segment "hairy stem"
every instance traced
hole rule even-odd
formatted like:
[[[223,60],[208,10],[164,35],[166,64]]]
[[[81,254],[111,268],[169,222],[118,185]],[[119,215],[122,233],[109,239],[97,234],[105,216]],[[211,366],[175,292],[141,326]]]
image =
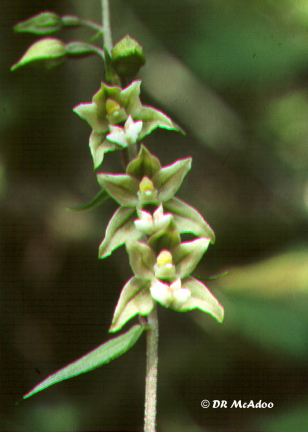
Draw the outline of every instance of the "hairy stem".
[[[102,17],[103,31],[104,45],[110,53],[113,47],[111,29],[110,23],[109,4],[109,0],[101,0],[102,10]]]
[[[156,428],[156,404],[157,382],[158,347],[158,338],[159,334],[158,327],[158,322],[156,306],[155,305],[152,311],[148,317],[148,324],[150,327],[146,334],[147,350],[146,378],[145,399],[144,431],[145,432],[155,432]]]

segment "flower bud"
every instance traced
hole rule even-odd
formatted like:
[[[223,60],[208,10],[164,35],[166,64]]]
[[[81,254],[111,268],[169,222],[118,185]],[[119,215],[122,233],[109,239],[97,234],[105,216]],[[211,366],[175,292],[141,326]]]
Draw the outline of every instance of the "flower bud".
[[[127,34],[123,39],[118,42],[111,51],[112,65],[116,71],[120,76],[125,76],[129,77],[133,76],[137,74],[141,66],[145,65],[145,58],[143,54],[142,47],[133,39]]]
[[[63,61],[66,55],[66,47],[64,43],[60,40],[52,38],[45,38],[41,39],[30,46],[23,56],[17,63],[13,65],[11,69],[12,71],[20,67],[30,63],[35,63],[42,64],[48,68],[54,67]]]
[[[38,35],[48,35],[56,32],[61,29],[62,23],[61,18],[56,14],[52,12],[43,12],[25,21],[18,23],[14,28],[15,31],[18,32],[30,33]]]

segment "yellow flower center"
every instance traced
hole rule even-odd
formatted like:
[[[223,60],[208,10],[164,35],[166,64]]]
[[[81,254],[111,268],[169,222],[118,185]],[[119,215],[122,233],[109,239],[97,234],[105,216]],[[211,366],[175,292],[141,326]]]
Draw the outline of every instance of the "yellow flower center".
[[[168,263],[169,265],[171,264],[172,266],[172,254],[167,250],[162,250],[158,256],[157,259],[157,265],[160,266],[168,266],[169,268]]]
[[[119,103],[116,101],[110,98],[108,98],[106,102],[106,110],[108,115],[110,115],[114,114],[119,111],[121,107]]]
[[[141,193],[145,194],[146,196],[150,196],[155,189],[152,181],[146,176],[144,176],[139,185],[139,189]]]

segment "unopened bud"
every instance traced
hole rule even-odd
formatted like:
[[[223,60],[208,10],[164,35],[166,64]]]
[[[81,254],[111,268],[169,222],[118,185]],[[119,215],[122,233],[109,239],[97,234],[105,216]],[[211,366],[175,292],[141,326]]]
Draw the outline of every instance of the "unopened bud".
[[[133,76],[137,74],[141,66],[145,65],[145,59],[141,45],[135,40],[128,35],[127,35],[115,45],[111,52],[112,65],[116,71],[120,76],[125,76],[129,77]]]

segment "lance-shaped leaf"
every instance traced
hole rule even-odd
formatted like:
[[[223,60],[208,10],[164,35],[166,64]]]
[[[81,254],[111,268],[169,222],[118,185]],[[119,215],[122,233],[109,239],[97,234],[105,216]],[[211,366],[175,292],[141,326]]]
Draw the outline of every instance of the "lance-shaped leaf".
[[[112,332],[118,331],[126,322],[137,314],[145,316],[149,314],[153,308],[154,303],[149,290],[149,281],[137,277],[133,277],[127,282],[122,291],[113,316],[112,324],[109,331]]]
[[[158,197],[160,201],[165,201],[173,197],[179,188],[185,176],[190,169],[192,160],[191,158],[188,158],[177,161],[171,165],[163,168],[156,172],[152,178],[153,183],[155,187],[158,191]]]
[[[188,299],[178,310],[183,312],[191,310],[197,308],[205,312],[210,313],[214,317],[220,322],[224,321],[223,320],[224,314],[224,310],[222,306],[205,285],[196,279],[192,277],[188,276],[182,280],[182,286],[190,290],[191,295]]]
[[[164,203],[164,209],[167,211],[172,213],[174,221],[175,222],[180,233],[191,233],[198,237],[205,237],[211,239],[211,243],[215,243],[215,235],[212,229],[197,210],[183,201],[174,197]]]
[[[129,257],[130,264],[136,276],[146,279],[151,279],[154,275],[154,266],[156,262],[156,256],[154,252],[151,247],[144,243],[137,241],[127,242],[126,246]]]
[[[11,67],[12,72],[13,71],[20,67],[31,63],[35,63],[42,64],[48,68],[54,67],[63,61],[66,55],[66,47],[64,43],[60,40],[52,38],[45,38],[38,41],[31,45],[19,61]]]
[[[134,345],[141,335],[144,329],[141,325],[134,325],[130,330],[123,334],[106,342],[82,357],[51,375],[35,387],[23,397],[25,399],[54,384],[92,370],[101,366],[109,362],[123,354],[127,351]]]
[[[195,240],[188,242],[181,243],[180,245],[174,247],[172,250],[173,263],[175,264],[176,270],[176,275],[181,278],[189,275],[195,268],[202,257],[207,248],[211,240],[207,238],[200,238]]]
[[[120,246],[126,242],[136,239],[142,236],[142,233],[136,229],[134,222],[136,216],[135,209],[121,206],[117,210],[112,217],[106,229],[105,237],[99,248],[99,257],[103,258],[111,254],[113,250]]]
[[[140,149],[138,156],[129,163],[126,170],[126,173],[139,179],[140,181],[145,176],[151,179],[157,171],[161,169],[161,165],[159,159],[150,153],[146,147],[142,143]]]
[[[97,176],[99,184],[117,201],[120,205],[133,207],[138,204],[138,198],[137,194],[139,189],[139,181],[135,178],[131,176],[125,174],[121,175],[105,174],[98,174]]]

